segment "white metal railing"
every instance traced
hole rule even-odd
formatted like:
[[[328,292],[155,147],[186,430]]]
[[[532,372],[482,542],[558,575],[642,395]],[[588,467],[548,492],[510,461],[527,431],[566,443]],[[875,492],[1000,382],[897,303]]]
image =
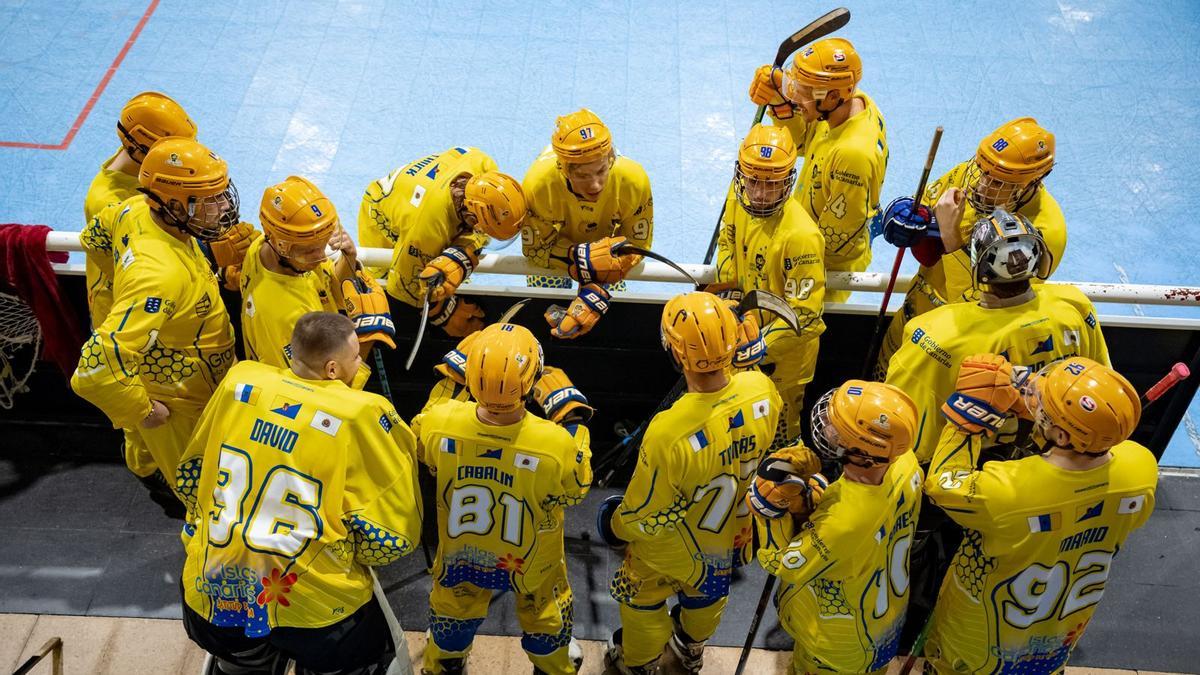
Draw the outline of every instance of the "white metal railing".
[[[1200,287],[1098,283],[1094,282],[1049,282],[1070,284],[1077,287],[1095,303],[1189,306],[1200,306]],[[482,274],[566,276],[560,271],[551,271],[533,265],[521,255],[486,253],[475,271]],[[830,289],[880,293],[885,291],[888,281],[887,274],[862,272],[856,273],[834,272],[829,274],[827,284]],[[634,281],[691,283],[670,267],[657,261],[647,260],[633,269],[627,278]],[[82,252],[78,232],[51,231],[46,239],[47,250]],[[359,259],[368,266],[386,266],[391,260],[391,250],[379,248],[359,248]],[[711,265],[679,263],[681,267],[703,284],[715,280],[715,267]],[[897,279],[896,292],[901,294],[907,291],[913,277],[905,275]],[[78,273],[77,266],[55,266],[63,273]]]

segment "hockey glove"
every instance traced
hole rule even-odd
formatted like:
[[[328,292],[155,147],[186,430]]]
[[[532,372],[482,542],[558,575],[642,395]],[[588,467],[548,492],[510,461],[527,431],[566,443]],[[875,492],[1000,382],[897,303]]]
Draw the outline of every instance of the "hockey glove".
[[[568,276],[583,285],[591,283],[612,284],[621,281],[633,266],[640,262],[640,256],[632,254],[620,255],[614,252],[618,248],[627,242],[626,237],[604,237],[596,242],[576,244],[568,250]]]
[[[964,433],[971,434],[984,433],[989,435],[997,431],[1007,418],[1010,411],[1021,397],[1014,385],[1012,367],[1007,360],[1000,356],[991,354],[968,356],[960,366],[954,392],[942,406],[942,414]]]
[[[799,518],[804,518],[811,514],[819,504],[828,482],[821,473],[816,473],[806,476],[801,469],[782,456],[772,455],[761,463],[746,497],[747,505],[757,514],[769,519],[779,518],[789,513]]]
[[[422,294],[433,288],[431,300],[435,302],[453,295],[461,284],[472,272],[478,263],[478,256],[461,247],[453,246],[444,249],[441,254],[428,263],[417,278],[422,285]]]
[[[252,243],[263,235],[250,224],[245,222],[239,222],[219,238],[207,243],[210,250],[213,263],[218,268],[241,265],[245,257],[246,252]]]
[[[479,332],[472,332],[460,341],[456,347],[445,354],[442,359],[442,363],[434,365],[435,371],[444,377],[448,378],[460,386],[466,386],[465,374],[466,360],[466,354]]]
[[[395,330],[386,294],[377,281],[368,274],[359,269],[353,279],[348,279],[342,282],[342,291],[346,315],[353,321],[360,344],[380,342],[394,349]]]
[[[752,367],[761,362],[767,353],[766,345],[756,318],[751,314],[740,315],[737,308],[737,304],[732,300],[725,300],[740,322],[737,334],[737,344],[732,362],[735,368],[743,369]]]
[[[219,283],[224,289],[232,291],[240,291],[241,269],[241,265],[232,265],[227,267],[219,268],[216,273]]]
[[[552,330],[552,335],[559,338],[573,339],[588,333],[608,310],[611,295],[602,287],[594,283],[581,286],[578,295],[565,311],[559,306],[551,306],[544,315]]]
[[[737,308],[745,297],[743,291],[731,282],[719,282],[706,285],[702,290],[714,295],[724,300],[734,301],[733,309],[737,312]]]
[[[613,528],[612,521],[623,499],[623,495],[611,495],[603,501],[597,512],[597,531],[602,541],[612,549],[621,550],[629,543],[617,536]]]
[[[752,102],[757,105],[770,107],[774,118],[782,120],[791,118],[794,114],[794,107],[782,96],[782,70],[771,65],[763,65],[756,70],[749,90],[749,96]]]
[[[547,419],[564,426],[572,424],[585,424],[591,419],[594,409],[579,389],[574,386],[564,371],[556,367],[546,366],[541,377],[534,385],[533,396],[544,412]]]
[[[451,295],[432,306],[430,313],[430,323],[443,329],[449,336],[463,338],[483,328],[485,315],[482,309],[475,303],[455,295]]]

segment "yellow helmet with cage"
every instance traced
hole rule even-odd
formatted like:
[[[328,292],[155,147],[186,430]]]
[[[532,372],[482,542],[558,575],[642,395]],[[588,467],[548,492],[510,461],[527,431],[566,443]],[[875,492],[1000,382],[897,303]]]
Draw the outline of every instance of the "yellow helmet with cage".
[[[140,163],[154,143],[164,137],[173,136],[195,139],[197,134],[197,127],[180,104],[168,96],[159,92],[150,91],[137,94],[122,107],[116,127],[118,138],[122,146],[133,160]]]
[[[237,191],[229,177],[225,161],[206,147],[193,139],[177,137],[166,137],[155,142],[142,162],[139,173],[139,184],[152,203],[152,209],[170,225],[179,228],[201,240],[210,241],[218,238],[239,222],[239,204]]]
[[[811,413],[812,435],[815,447],[824,457],[867,467],[889,463],[912,448],[917,435],[918,417],[917,407],[910,397],[897,387],[883,383],[851,380],[825,394],[818,400]]]
[[[1127,439],[1137,427],[1141,413],[1140,397],[1131,383],[1114,369],[1087,358],[1071,357],[1051,363],[1026,383],[1022,389],[1026,406],[1037,424],[1044,429],[1053,425],[1066,432],[1068,439],[1062,447],[1090,456],[1103,455],[1113,446]]]
[[[557,118],[556,124],[552,137],[552,147],[560,162],[567,164],[584,164],[611,157],[613,153],[612,133],[595,113],[584,108],[577,111]]]
[[[521,184],[511,176],[498,172],[484,172],[469,179],[465,187],[464,206],[476,219],[476,228],[494,239],[506,241],[516,236],[527,213],[527,204]]]
[[[854,47],[847,39],[834,37],[820,40],[804,48],[793,57],[783,72],[781,93],[792,102],[800,102],[809,95],[808,89],[812,89],[811,96],[819,105],[831,91],[838,91],[844,101],[849,98],[862,76],[862,60]]]
[[[302,263],[314,263],[326,259],[325,246],[339,226],[339,220],[334,204],[309,180],[300,176],[290,176],[282,182],[266,188],[260,203],[259,218],[266,241],[281,258]]]
[[[493,413],[510,413],[521,409],[543,371],[543,353],[540,344],[527,328],[515,324],[502,323],[489,325],[480,332],[467,351],[465,374],[468,390],[481,407]]]
[[[998,208],[1015,211],[1029,201],[1046,176],[1050,173],[1054,164],[1055,136],[1042,127],[1031,117],[1023,117],[1009,121],[982,139],[967,172],[966,189],[968,203],[979,213],[989,213]]]
[[[711,293],[696,291],[675,296],[664,305],[660,326],[662,343],[679,369],[695,373],[713,372],[724,369],[731,364],[737,344],[739,323],[733,312],[725,302]]]
[[[786,127],[761,124],[755,124],[741,144],[735,171],[735,195],[739,203],[750,215],[758,217],[770,216],[779,211],[790,195],[797,178],[795,167],[797,159],[797,149],[790,132]]]

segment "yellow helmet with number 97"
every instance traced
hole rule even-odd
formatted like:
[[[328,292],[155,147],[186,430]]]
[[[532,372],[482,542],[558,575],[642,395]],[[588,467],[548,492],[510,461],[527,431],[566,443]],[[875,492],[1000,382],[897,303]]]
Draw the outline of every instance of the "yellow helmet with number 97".
[[[592,110],[584,109],[559,117],[552,135],[552,147],[560,162],[567,164],[584,164],[611,157],[613,151],[612,136],[608,128]]]

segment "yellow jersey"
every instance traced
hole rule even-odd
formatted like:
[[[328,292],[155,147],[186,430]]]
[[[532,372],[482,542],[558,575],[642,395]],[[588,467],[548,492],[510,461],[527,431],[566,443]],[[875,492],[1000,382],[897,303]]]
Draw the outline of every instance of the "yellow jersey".
[[[246,360],[233,367],[204,411],[176,473],[176,485],[190,511],[185,531],[187,556],[182,579],[186,604],[217,627],[242,628],[248,637],[261,637],[277,627],[323,628],[350,616],[371,598],[374,584],[367,566],[385,565],[412,551],[421,536],[421,512],[413,434],[385,398],[349,388],[338,380],[302,380],[289,370]]]
[[[806,122],[800,114],[773,123],[787,127],[797,142],[798,152],[806,158],[800,170],[794,198],[799,201],[817,223],[825,241],[825,263],[829,269],[862,271],[871,260],[869,224],[880,215],[880,195],[889,155],[884,118],[873,100],[859,90],[854,96],[862,101],[864,109],[833,129],[826,121]]]
[[[735,373],[723,389],[707,393],[686,392],[671,407],[655,416],[646,430],[633,476],[611,523],[616,536],[630,542],[628,553],[661,574],[689,585],[711,598],[727,596],[733,568],[744,563],[744,550],[752,540],[753,525],[744,496],[775,433],[782,401],[770,380],[757,370]]]
[[[170,410],[200,411],[235,359],[233,329],[221,297],[216,276],[194,239],[178,240],[154,223],[145,196],[138,195],[112,208],[114,269],[112,309],[85,343],[71,386],[78,394],[104,412],[116,428],[135,428],[151,410],[151,399],[162,401]]]
[[[1112,448],[1109,462],[1085,471],[1065,470],[1036,455],[1013,461],[990,461],[977,469],[983,438],[964,435],[949,425],[943,431],[924,487],[929,498],[965,529],[965,535],[940,589],[925,653],[940,673],[1060,673],[1101,599],[1113,559],[1131,532],[1145,523],[1153,509],[1158,474],[1156,460],[1146,448],[1128,440]]]
[[[954,391],[959,367],[964,358],[976,354],[1002,354],[1013,364],[1037,370],[1055,360],[1070,356],[1083,356],[1105,364],[1109,363],[1108,351],[1094,307],[1089,299],[1074,286],[1055,284],[1035,286],[1031,298],[1022,304],[988,309],[976,303],[960,303],[939,307],[906,323],[901,345],[889,362],[886,381],[906,392],[916,402],[919,418],[918,434],[914,450],[921,464],[929,463],[945,420],[940,411],[941,406]]]
[[[624,236],[635,246],[650,249],[653,238],[653,202],[649,178],[640,164],[626,157],[618,156],[612,166],[600,197],[594,202],[583,200],[570,190],[565,176],[558,167],[558,160],[552,149],[548,148],[539,155],[526,174],[522,183],[529,211],[521,232],[523,255],[536,265],[557,270],[566,270],[568,249],[575,244],[593,242],[608,236]]]
[[[119,151],[104,162],[89,186],[84,205],[85,224],[80,236],[80,241],[85,253],[85,268],[88,302],[93,327],[98,326],[108,314],[112,304],[112,285],[113,267],[112,244],[112,218],[118,212],[111,212],[103,219],[97,218],[107,207],[121,202],[138,194],[139,183],[137,176],[108,168],[120,153]]]
[[[909,554],[919,514],[924,476],[914,456],[910,451],[895,459],[878,486],[849,481],[844,476],[831,483],[810,519],[798,527],[791,516],[770,520],[756,516],[761,544],[757,557],[766,571],[780,578],[781,585],[777,595],[781,622],[795,640],[795,653],[810,671],[864,673],[886,667],[897,652],[908,601]]]
[[[437,481],[437,517],[440,539],[432,577],[445,588],[468,582],[480,588],[529,594],[535,592],[561,568],[565,557],[563,536],[564,508],[581,502],[591,485],[589,429],[581,425],[565,428],[529,413],[515,424],[501,426],[485,424],[476,417],[476,403],[448,400],[428,407],[412,421],[422,461],[429,466]]]
[[[421,307],[423,302],[418,276],[427,264],[449,246],[458,246],[477,254],[488,243],[488,238],[464,223],[454,205],[450,190],[451,180],[463,173],[473,175],[498,169],[492,157],[475,148],[454,147],[443,152],[425,156],[397,169],[368,185],[358,213],[358,234],[360,246],[392,249],[393,255],[389,268],[368,268],[377,276],[387,275],[386,290],[390,295],[414,307]]]

